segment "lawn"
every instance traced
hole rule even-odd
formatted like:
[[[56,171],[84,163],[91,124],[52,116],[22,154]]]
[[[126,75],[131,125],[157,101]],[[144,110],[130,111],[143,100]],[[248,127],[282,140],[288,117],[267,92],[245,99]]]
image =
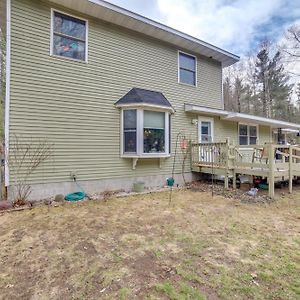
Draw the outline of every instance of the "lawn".
[[[109,199],[105,201],[89,201],[56,207],[40,206],[30,210],[0,214],[0,299],[172,299],[176,300],[195,299],[300,299],[300,193],[285,197],[269,204],[246,204],[239,201],[216,196],[213,199],[209,193],[183,190],[174,192],[171,206],[168,202],[168,192]]]

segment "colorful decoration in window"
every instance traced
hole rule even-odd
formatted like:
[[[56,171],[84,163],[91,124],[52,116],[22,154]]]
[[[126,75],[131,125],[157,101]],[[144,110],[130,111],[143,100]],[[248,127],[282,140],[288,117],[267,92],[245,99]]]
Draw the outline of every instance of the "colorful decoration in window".
[[[86,58],[86,21],[81,20],[73,17],[56,12],[54,12],[53,37],[53,54],[56,55],[81,60],[85,60]]]

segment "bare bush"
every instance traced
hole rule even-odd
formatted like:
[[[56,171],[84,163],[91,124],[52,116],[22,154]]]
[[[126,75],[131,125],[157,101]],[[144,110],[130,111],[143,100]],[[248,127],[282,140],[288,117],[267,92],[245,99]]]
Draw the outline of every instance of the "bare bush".
[[[8,154],[6,160],[13,179],[14,186],[12,190],[13,190],[13,200],[15,206],[20,206],[26,204],[29,197],[31,193],[31,186],[29,183],[30,176],[34,173],[39,166],[50,157],[53,151],[53,145],[46,139],[33,140],[32,138],[28,139],[25,139],[20,136],[15,135],[10,141],[9,145]]]

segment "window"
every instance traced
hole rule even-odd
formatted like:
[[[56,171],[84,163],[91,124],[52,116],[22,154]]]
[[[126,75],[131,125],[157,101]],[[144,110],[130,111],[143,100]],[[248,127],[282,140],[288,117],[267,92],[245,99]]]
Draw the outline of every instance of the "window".
[[[207,143],[212,142],[212,135],[211,124],[213,124],[209,121],[202,121],[201,124],[201,142],[203,143]]]
[[[123,109],[123,133],[122,140],[123,146],[122,155],[143,156],[147,157],[156,156],[168,155],[169,151],[170,135],[169,137],[170,127],[170,112],[153,111],[141,109]]]
[[[258,129],[257,131],[257,126],[254,126],[241,124],[239,126],[239,144],[242,145],[253,145],[257,144],[257,135]]]
[[[165,113],[163,112],[144,111],[144,153],[164,153],[165,151]]]
[[[124,153],[136,153],[136,141],[137,129],[136,131],[137,123],[137,114],[136,110],[125,110],[124,113]]]
[[[61,13],[54,10],[52,16],[52,21],[51,54],[54,55],[83,61],[87,61],[87,21],[83,20],[67,15]]]
[[[180,52],[179,53],[179,82],[182,83],[190,85],[196,86],[196,57]]]

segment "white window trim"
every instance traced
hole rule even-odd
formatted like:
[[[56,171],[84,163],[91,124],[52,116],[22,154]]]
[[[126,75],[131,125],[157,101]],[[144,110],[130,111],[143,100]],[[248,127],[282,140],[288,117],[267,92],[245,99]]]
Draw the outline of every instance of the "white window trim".
[[[79,62],[84,63],[88,63],[88,32],[89,24],[88,20],[81,17],[76,16],[53,8],[51,8],[51,15],[50,20],[51,18],[50,25],[50,53],[49,51],[50,56],[56,58],[66,60]],[[85,60],[76,59],[53,54],[53,45],[54,25],[54,14],[55,12],[62,13],[60,14],[66,15],[85,22],[86,26],[86,30],[85,47]]]
[[[270,142],[271,141],[276,144],[279,144],[277,143],[279,142],[274,140],[274,135],[277,134],[278,134],[278,129],[270,128],[271,136]],[[286,132],[282,132],[282,135],[284,135],[284,139],[287,144],[287,134]]]
[[[259,126],[258,124],[244,123],[238,123],[238,133],[237,131],[238,137],[238,144],[241,146],[250,146],[250,147],[254,145],[255,144],[250,144],[250,126],[255,127],[256,127],[257,133],[257,137],[255,146],[256,145],[260,144],[259,143]],[[240,125],[244,125],[247,126],[247,134],[248,138],[247,145],[240,145],[240,135],[239,133]]]
[[[169,152],[169,133],[170,135],[169,128],[169,118],[170,112],[165,110],[151,109],[150,107],[144,108],[139,108],[132,106],[127,106],[121,109],[121,113],[120,136],[120,156],[123,158],[166,158],[171,156]],[[143,141],[144,141],[143,131],[144,127],[144,119],[143,121],[144,114],[144,110],[164,112],[165,114],[165,152],[157,153],[144,153]],[[137,110],[137,126],[136,130],[137,138],[137,153],[125,153],[124,150],[124,110]]]
[[[198,119],[198,142],[201,143],[202,143],[200,131],[201,129],[201,123],[202,121],[207,122],[211,122],[211,134],[212,142],[214,142],[214,118],[199,116]]]
[[[183,85],[193,87],[197,87],[198,82],[197,73],[197,56],[193,55],[189,53],[183,52],[185,51],[178,50],[177,53],[177,63],[178,67],[177,74],[178,72],[177,77],[178,83]],[[191,84],[184,83],[180,81],[180,54],[184,54],[192,57],[195,58],[195,85]]]

